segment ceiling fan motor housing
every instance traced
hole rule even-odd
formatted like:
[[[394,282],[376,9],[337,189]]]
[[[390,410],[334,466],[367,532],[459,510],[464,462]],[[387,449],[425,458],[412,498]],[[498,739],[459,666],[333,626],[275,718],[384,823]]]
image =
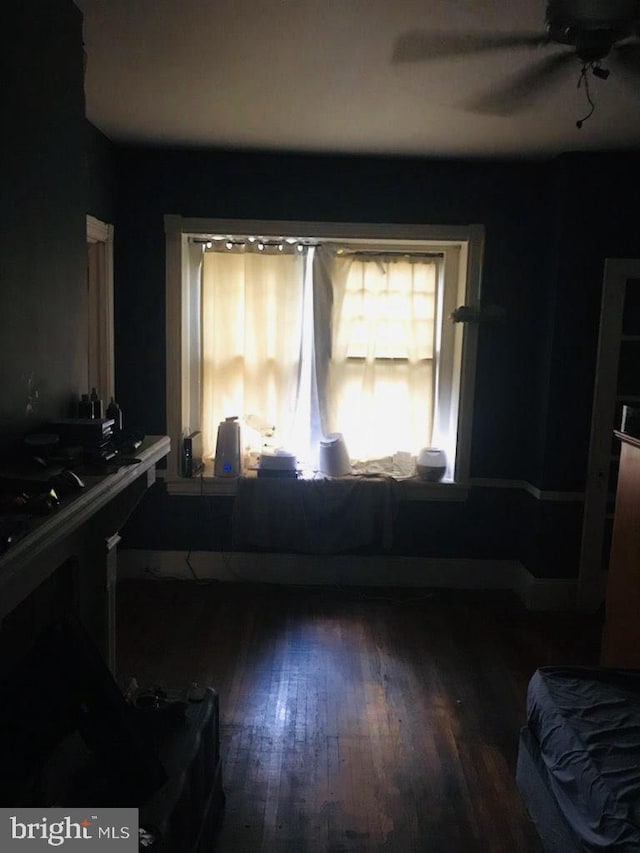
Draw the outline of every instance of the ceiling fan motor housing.
[[[585,62],[595,62],[607,56],[613,44],[634,34],[638,19],[638,9],[637,0],[549,0],[546,16],[549,38],[554,42],[575,46],[577,55]]]
[[[547,9],[547,22],[553,26],[560,25],[571,26],[584,29],[630,29],[638,18],[638,5],[637,0],[548,0]]]

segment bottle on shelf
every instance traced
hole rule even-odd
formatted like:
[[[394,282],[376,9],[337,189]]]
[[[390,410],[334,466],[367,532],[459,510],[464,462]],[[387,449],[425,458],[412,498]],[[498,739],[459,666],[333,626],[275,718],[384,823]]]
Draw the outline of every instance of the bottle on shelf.
[[[117,433],[122,432],[123,426],[123,417],[121,408],[112,396],[106,410],[106,418],[114,418],[114,431]]]
[[[102,417],[102,401],[99,397],[97,391],[94,386],[91,390],[90,398],[92,413],[91,417],[99,419],[103,418]]]

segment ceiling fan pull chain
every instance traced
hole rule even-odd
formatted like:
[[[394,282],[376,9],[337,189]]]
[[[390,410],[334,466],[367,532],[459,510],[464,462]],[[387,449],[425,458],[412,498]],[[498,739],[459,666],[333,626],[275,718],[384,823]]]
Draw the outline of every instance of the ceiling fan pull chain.
[[[595,104],[591,97],[589,88],[588,71],[594,63],[585,63],[582,68],[577,86],[578,89],[584,83],[585,92],[587,100],[590,106],[590,109],[586,116],[576,122],[576,128],[581,129],[585,121],[589,119],[595,110]]]

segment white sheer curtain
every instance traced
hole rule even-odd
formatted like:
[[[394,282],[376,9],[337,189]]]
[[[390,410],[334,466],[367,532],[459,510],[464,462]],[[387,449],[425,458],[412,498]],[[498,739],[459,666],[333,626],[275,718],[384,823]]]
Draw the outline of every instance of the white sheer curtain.
[[[358,460],[371,460],[404,451],[414,454],[431,441],[434,413],[436,344],[435,325],[439,261],[427,257],[341,251],[327,245],[299,252],[284,244],[259,251],[255,243],[246,242],[225,250],[205,251],[202,269],[202,422],[205,456],[214,455],[218,423],[226,417],[253,415],[277,428],[272,442],[296,453],[301,461],[313,462],[320,436],[332,432],[343,432],[351,457]],[[259,448],[259,435],[252,435],[254,448]],[[244,426],[243,444],[251,432]]]
[[[435,325],[438,272],[437,259],[388,254],[339,253],[326,246],[316,249],[314,273],[316,320],[316,359],[320,387],[326,382],[326,395],[320,399],[324,432],[342,432],[352,459],[365,460],[391,455],[398,451],[416,453],[421,447],[430,443],[434,413],[435,377]]]
[[[267,246],[260,252],[255,244],[248,243],[225,250],[206,251],[203,260],[202,287],[202,380],[203,440],[205,456],[214,455],[218,423],[226,417],[254,415],[276,427],[274,443],[286,445],[294,424],[300,363],[303,305],[304,256],[282,244],[282,249]]]

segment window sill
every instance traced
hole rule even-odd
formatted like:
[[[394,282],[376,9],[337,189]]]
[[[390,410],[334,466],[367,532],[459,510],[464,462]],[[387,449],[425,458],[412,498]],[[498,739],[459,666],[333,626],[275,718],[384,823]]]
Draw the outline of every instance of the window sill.
[[[449,481],[441,482],[429,482],[417,478],[393,481],[398,488],[400,501],[465,501],[469,493],[469,485]],[[157,472],[158,479],[164,479],[168,494],[172,495],[193,496],[205,495],[210,496],[235,497],[238,478],[232,477],[216,477],[207,473],[192,478],[162,478],[161,472]],[[389,481],[382,478],[346,477],[340,480],[366,481],[374,487]]]

